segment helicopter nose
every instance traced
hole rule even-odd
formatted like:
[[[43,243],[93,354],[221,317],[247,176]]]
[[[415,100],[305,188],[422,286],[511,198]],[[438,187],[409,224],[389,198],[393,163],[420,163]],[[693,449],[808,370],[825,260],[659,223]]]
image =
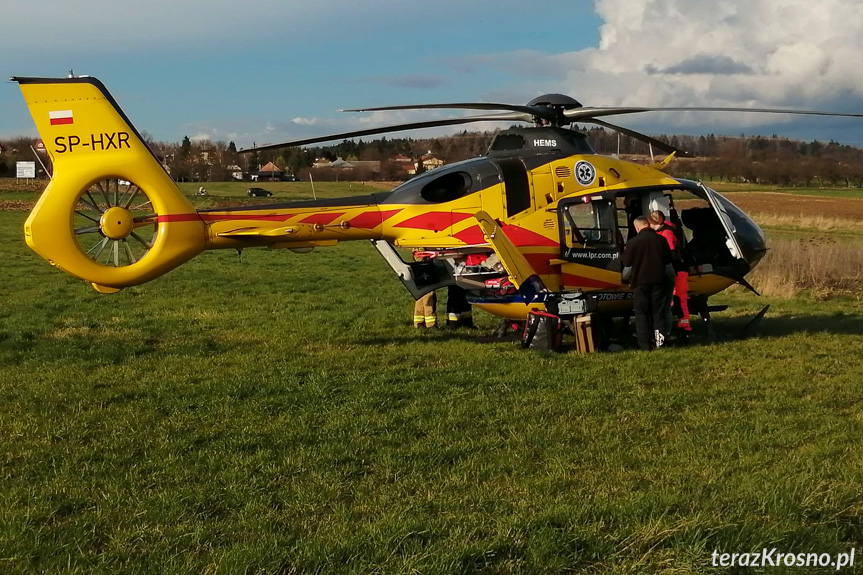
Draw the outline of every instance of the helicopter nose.
[[[742,230],[738,234],[741,250],[751,269],[761,261],[768,249],[766,243],[766,239],[763,232],[758,225],[747,216],[745,218],[748,224],[746,227],[741,226],[738,230]]]
[[[749,265],[750,269],[754,268],[766,254],[767,249],[766,237],[761,229],[748,215],[726,199],[725,204],[726,212],[731,220],[735,230],[734,235],[743,257]]]

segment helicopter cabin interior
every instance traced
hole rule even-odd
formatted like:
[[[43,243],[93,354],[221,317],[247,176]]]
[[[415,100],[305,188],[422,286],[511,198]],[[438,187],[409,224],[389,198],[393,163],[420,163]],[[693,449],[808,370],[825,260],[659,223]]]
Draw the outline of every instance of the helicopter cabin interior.
[[[731,251],[735,248],[728,240],[729,235],[717,212],[706,198],[696,196],[685,188],[667,187],[653,190],[631,190],[565,199],[560,202],[558,210],[562,260],[616,272],[621,270],[619,255],[627,241],[636,234],[633,223],[637,216],[646,216],[653,210],[661,211],[677,230],[684,257],[693,266],[698,266],[704,273],[736,267],[738,259]]]

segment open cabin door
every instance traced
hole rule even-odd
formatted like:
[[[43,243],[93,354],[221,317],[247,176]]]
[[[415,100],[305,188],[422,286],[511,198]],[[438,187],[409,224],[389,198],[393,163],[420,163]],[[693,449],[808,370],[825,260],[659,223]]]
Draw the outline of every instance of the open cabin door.
[[[371,240],[372,244],[395,273],[414,299],[418,299],[424,295],[442,287],[454,285],[452,262],[445,259],[440,261],[436,260],[416,262],[405,262],[391,244],[383,240]]]
[[[564,289],[614,289],[620,286],[622,238],[617,226],[616,206],[613,199],[599,198],[593,199],[586,196],[560,202],[558,209],[561,251],[560,256],[562,281]]]
[[[727,211],[725,204],[717,193],[700,183],[699,187],[704,193],[706,198],[717,215],[726,233],[726,245],[729,251],[734,258],[742,260],[746,259],[740,245],[738,236],[738,232]]]

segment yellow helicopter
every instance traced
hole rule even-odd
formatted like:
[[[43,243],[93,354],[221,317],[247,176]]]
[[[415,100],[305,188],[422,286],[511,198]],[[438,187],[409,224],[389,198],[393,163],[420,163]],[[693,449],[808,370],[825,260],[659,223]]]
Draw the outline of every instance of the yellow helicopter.
[[[53,177],[24,225],[27,244],[53,265],[92,284],[98,292],[109,293],[152,280],[208,249],[285,248],[300,252],[351,240],[370,240],[415,299],[442,286],[457,285],[468,291],[470,303],[498,317],[524,320],[530,310],[551,307],[559,314],[574,316],[591,310],[607,316],[627,314],[632,307],[632,291],[621,279],[620,255],[635,217],[656,209],[681,222],[686,231],[693,272],[689,284],[690,306],[709,319],[707,298],[744,279],[768,250],[761,228],[733,203],[701,183],[670,177],[661,171],[673,156],[687,154],[649,136],[606,122],[602,117],[656,111],[735,111],[863,117],[859,114],[747,108],[660,108],[586,107],[570,97],[552,93],[525,104],[465,103],[400,106],[347,111],[415,109],[473,109],[494,113],[397,125],[262,146],[244,151],[263,150],[404,130],[487,121],[530,124],[498,132],[486,155],[441,167],[413,178],[391,192],[344,198],[198,210],[184,196],[103,84],[94,77],[16,78],[55,168]],[[595,124],[626,134],[670,154],[663,162],[647,166],[596,154],[583,133],[565,127],[576,122]],[[437,256],[432,262],[405,261],[395,248],[431,251]],[[686,199],[686,208],[677,213],[673,203]]]

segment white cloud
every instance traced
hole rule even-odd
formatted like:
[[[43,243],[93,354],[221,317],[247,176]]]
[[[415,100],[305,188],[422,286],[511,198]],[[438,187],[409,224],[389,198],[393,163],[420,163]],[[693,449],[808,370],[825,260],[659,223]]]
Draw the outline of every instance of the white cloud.
[[[321,121],[321,119],[317,117],[295,117],[290,121],[294,124],[302,126],[313,126],[319,124]]]
[[[189,137],[192,142],[201,143],[199,142],[207,141],[211,140],[211,133],[201,132]]]
[[[596,47],[555,54],[525,51],[467,57],[451,65],[455,71],[467,72],[476,67],[492,66],[505,70],[519,82],[518,87],[499,87],[483,95],[491,101],[505,93],[512,100],[516,92],[523,102],[543,92],[557,91],[571,95],[587,106],[712,106],[829,109],[839,106],[848,111],[863,112],[863,74],[859,72],[863,56],[863,3],[859,0],[823,0],[817,3],[801,0],[596,0],[595,10],[602,19],[600,43]],[[789,121],[786,117],[756,115],[702,114],[662,114],[663,124],[682,125],[696,123],[744,126]],[[639,124],[645,120],[626,116],[626,124]],[[553,82],[542,81],[555,73],[560,80]]]
[[[816,4],[803,0],[656,0],[647,2],[634,0],[597,0],[596,9],[604,22],[599,49],[586,52],[585,72],[574,70],[568,74],[568,84],[572,85],[584,76],[626,77],[627,84],[637,79],[640,88],[616,95],[617,103],[639,105],[670,105],[703,103],[792,105],[830,101],[835,90],[850,90],[863,96],[863,76],[858,71],[863,52],[863,4],[858,0],[823,0]],[[716,73],[717,63],[724,63],[723,74]],[[649,75],[650,70],[667,71]]]

